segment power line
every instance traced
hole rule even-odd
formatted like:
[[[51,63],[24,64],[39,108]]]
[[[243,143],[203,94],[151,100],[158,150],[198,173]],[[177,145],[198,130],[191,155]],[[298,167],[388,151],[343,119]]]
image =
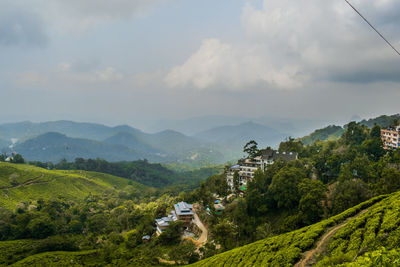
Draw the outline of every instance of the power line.
[[[365,17],[347,0],[345,0],[350,7],[356,11],[361,18],[377,33],[378,33],[381,38],[399,55],[400,57],[400,52],[382,35]]]

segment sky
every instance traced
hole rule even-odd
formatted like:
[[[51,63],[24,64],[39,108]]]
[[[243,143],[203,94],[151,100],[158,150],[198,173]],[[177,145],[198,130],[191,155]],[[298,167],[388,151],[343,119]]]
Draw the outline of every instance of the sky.
[[[0,122],[20,121],[24,120],[41,121],[64,119],[105,123],[110,125],[125,124],[142,127],[160,120],[178,120],[208,115],[305,119],[332,121],[345,121],[356,115],[367,118],[383,114],[399,113],[398,104],[400,97],[400,57],[342,0],[324,1],[314,0],[105,0],[0,0],[0,103],[1,107]],[[377,27],[394,46],[400,49],[400,0],[351,0],[353,4]]]

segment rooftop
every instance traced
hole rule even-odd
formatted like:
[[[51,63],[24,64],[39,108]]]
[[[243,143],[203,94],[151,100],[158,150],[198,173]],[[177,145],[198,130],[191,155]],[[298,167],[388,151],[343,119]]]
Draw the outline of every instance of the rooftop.
[[[180,202],[176,204],[174,204],[175,212],[177,216],[184,215],[194,215],[193,210],[192,212],[193,206],[194,205],[184,202]]]
[[[275,160],[281,159],[285,161],[289,161],[296,160],[298,156],[298,153],[296,152],[281,152],[274,150],[270,149],[266,149],[261,151],[262,154],[261,155],[264,160],[272,160],[277,161]]]
[[[162,226],[168,226],[169,224],[169,222],[177,221],[177,219],[176,215],[174,211],[172,211],[171,214],[170,214],[166,217],[159,218],[155,220],[157,225]]]

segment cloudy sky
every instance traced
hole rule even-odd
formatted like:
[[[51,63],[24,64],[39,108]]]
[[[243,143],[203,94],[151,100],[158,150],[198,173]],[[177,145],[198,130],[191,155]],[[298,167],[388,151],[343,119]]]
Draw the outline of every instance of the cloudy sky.
[[[323,1],[317,0],[93,0],[0,0],[0,101],[1,107],[0,122],[22,120],[40,121],[62,119],[120,124],[143,125],[145,121],[156,121],[160,119],[182,119],[194,116],[213,115],[226,115],[255,117],[259,116],[321,119],[331,121],[347,120],[356,114],[362,117],[398,113],[400,94],[400,59],[343,0]],[[396,47],[400,48],[400,0],[352,0],[352,2]]]

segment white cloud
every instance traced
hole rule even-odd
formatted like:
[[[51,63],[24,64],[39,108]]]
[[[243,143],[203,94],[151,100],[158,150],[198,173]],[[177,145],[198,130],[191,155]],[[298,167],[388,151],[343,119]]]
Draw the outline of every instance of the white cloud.
[[[218,87],[231,90],[240,90],[247,86],[251,86],[261,82],[273,87],[288,89],[295,88],[301,86],[307,77],[301,74],[299,67],[294,65],[273,66],[268,55],[259,56],[259,53],[262,47],[251,47],[235,45],[223,43],[218,39],[205,39],[198,50],[182,65],[173,68],[166,77],[165,81],[168,87],[194,87],[200,89],[204,89],[212,87]]]
[[[255,86],[282,89],[292,89],[306,86],[309,81],[318,80],[349,81],[347,76],[355,75],[355,82],[360,72],[376,72],[371,81],[383,79],[400,73],[392,71],[393,66],[399,66],[398,59],[386,45],[345,2],[326,2],[318,0],[264,0],[261,7],[256,7],[248,1],[243,8],[241,20],[244,32],[238,41],[229,43],[219,39],[205,39],[199,49],[190,56],[183,64],[172,68],[164,80],[168,87],[194,87],[200,89],[220,89],[245,90],[249,87]],[[364,1],[357,0],[353,2],[366,15],[376,20],[377,26],[388,33],[394,33],[393,26],[399,23],[394,19],[381,20],[386,15],[390,15],[394,7],[400,7],[396,0],[387,0],[373,4],[369,4]],[[396,43],[400,38],[397,33],[397,40],[392,41]]]

